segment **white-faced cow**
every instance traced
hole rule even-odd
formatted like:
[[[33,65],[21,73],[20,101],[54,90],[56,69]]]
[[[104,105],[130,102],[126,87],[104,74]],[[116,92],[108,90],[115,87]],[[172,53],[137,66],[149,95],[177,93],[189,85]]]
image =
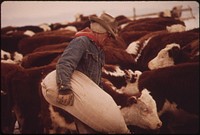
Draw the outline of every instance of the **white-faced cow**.
[[[128,110],[127,107],[127,103],[130,103],[130,101],[134,101],[132,96],[134,95],[134,97],[138,97],[141,95],[136,92],[135,92],[131,90],[136,86],[134,82],[135,82],[141,73],[136,71],[134,72],[131,70],[124,70],[120,69],[120,67],[116,65],[106,65],[103,67],[102,74],[102,81],[103,89],[112,96],[116,103],[121,106],[121,109]],[[133,117],[129,118],[128,116],[126,117],[127,123],[130,127],[132,127],[133,132],[137,133],[145,133],[145,129],[154,129],[149,127],[150,128],[145,127],[145,125],[147,126],[148,124],[147,119],[151,117],[153,120],[153,116],[156,121],[154,121],[155,123],[151,122],[155,126],[157,119],[155,113],[154,109],[156,110],[155,105],[153,108],[153,104],[151,105],[146,102],[142,105],[138,102],[131,102],[132,105],[129,107],[134,108],[135,108],[134,111],[137,116],[138,119],[134,119]],[[143,109],[141,110],[136,107],[143,107],[149,110],[143,118],[143,115],[141,113],[142,118],[139,118],[140,112],[142,113],[143,111]],[[159,129],[159,127],[161,123],[157,123],[157,129]],[[141,129],[136,131],[133,131],[138,128],[142,128],[142,131]],[[128,93],[128,91],[132,91],[133,92]],[[123,112],[126,114],[128,114],[128,112]],[[133,124],[128,124],[130,122]],[[134,112],[130,112],[131,114]]]
[[[111,67],[112,66],[108,65],[103,72],[108,75],[108,77],[104,76],[102,84],[105,91],[112,96],[116,103],[121,107],[121,111],[124,117],[126,124],[130,126],[134,125],[144,129],[148,129],[155,130],[160,128],[162,124],[158,117],[155,101],[153,100],[148,91],[149,90],[143,90],[141,94],[140,95],[136,95],[137,97],[132,96],[134,95],[123,94],[124,89],[128,88],[128,83],[125,82],[127,85],[122,84],[118,89],[109,81],[109,75],[116,77],[117,77],[119,72],[119,79],[121,76],[121,80],[126,81],[129,77],[129,79],[133,76],[131,71],[123,71],[118,67],[116,72],[116,68],[115,66]],[[58,108],[47,103],[45,99],[41,97],[43,101],[42,100],[43,105],[42,110],[43,121],[48,121],[44,127],[46,128],[47,133],[77,133],[73,118],[70,114]],[[122,77],[124,76],[127,78]]]
[[[187,62],[194,62],[187,53],[183,51],[180,47],[180,45],[173,43],[172,44],[168,44],[164,49],[160,50],[160,51],[155,58],[153,58],[150,62],[149,60],[148,67],[151,70],[165,67],[170,66],[171,66],[182,63]]]
[[[155,58],[159,51],[164,48],[168,44],[175,43],[180,45],[180,49],[181,48],[191,42],[199,38],[199,34],[191,31],[184,31],[186,32],[182,32],[168,33],[164,34],[155,36],[150,39],[147,44],[142,51],[139,58],[137,60],[137,65],[136,69],[142,71],[149,70],[148,66],[148,62],[154,58]]]
[[[161,68],[155,70],[145,71],[141,74],[137,80],[137,86],[131,90],[137,90],[141,91],[145,88],[150,91],[153,98],[155,99],[160,116],[161,117],[167,114],[168,115],[163,122],[163,124],[171,127],[172,129],[174,123],[179,123],[179,125],[176,125],[179,130],[177,133],[193,132],[192,133],[198,132],[199,128],[198,123],[195,122],[199,120],[199,63],[198,62],[194,63],[184,63],[172,66]],[[179,120],[185,121],[180,126],[180,122],[176,122]],[[189,128],[185,128],[192,125],[193,126],[192,130]],[[181,115],[181,120],[180,118]]]

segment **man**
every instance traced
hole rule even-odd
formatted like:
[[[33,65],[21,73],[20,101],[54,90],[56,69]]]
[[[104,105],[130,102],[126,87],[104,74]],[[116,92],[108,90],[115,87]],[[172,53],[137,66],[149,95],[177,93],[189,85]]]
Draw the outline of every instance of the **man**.
[[[57,102],[63,105],[68,106],[73,106],[74,102],[74,93],[71,86],[70,81],[74,70],[78,70],[90,78],[94,82],[101,87],[101,78],[102,66],[104,65],[105,59],[104,53],[102,47],[107,39],[111,38],[115,38],[117,35],[117,25],[113,17],[105,13],[103,13],[99,18],[93,16],[89,18],[91,22],[90,27],[76,33],[75,37],[69,44],[64,51],[57,63],[56,68],[56,81],[58,88]],[[76,126],[79,133],[97,133],[96,131],[80,121],[74,117]],[[122,123],[124,126],[121,131],[125,132],[129,132],[124,121]],[[99,109],[98,105],[94,108]],[[98,117],[104,117],[103,116],[96,116]],[[103,100],[105,99],[100,99]],[[98,99],[98,95],[97,96]]]
[[[91,22],[90,27],[91,29],[87,28],[79,32],[75,35],[76,37],[75,39],[71,41],[69,45],[67,46],[58,62],[56,67],[57,75],[57,82],[59,90],[58,93],[57,102],[58,102],[65,105],[72,105],[73,103],[73,93],[71,89],[70,80],[73,73],[75,69],[80,71],[86,75],[98,85],[102,84],[101,83],[101,69],[104,63],[104,53],[102,49],[102,45],[103,46],[106,39],[111,37],[115,38],[117,34],[117,26],[114,18],[109,15],[105,13],[104,13],[99,17],[101,18],[95,17],[93,17],[93,16],[89,18]]]

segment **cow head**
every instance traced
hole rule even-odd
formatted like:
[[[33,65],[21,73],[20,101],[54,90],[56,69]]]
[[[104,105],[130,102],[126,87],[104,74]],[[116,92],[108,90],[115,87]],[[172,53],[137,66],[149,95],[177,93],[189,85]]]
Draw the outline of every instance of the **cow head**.
[[[148,67],[151,70],[165,67],[174,65],[175,64],[174,60],[177,56],[180,50],[180,45],[176,44],[177,43],[174,43],[166,45],[166,47],[164,49],[160,50],[160,51],[155,58],[150,61],[149,60]]]
[[[127,125],[133,125],[146,129],[150,129],[154,130],[158,129],[162,126],[162,122],[160,120],[157,112],[156,103],[155,101],[149,93],[150,92],[146,89],[145,88],[142,92],[140,97],[136,99],[135,97],[132,97],[128,99],[128,105],[120,109]]]

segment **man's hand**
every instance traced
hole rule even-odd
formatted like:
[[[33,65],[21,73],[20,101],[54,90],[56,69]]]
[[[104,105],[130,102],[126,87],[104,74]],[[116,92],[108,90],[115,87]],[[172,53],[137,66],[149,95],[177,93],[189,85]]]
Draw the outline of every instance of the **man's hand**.
[[[74,95],[72,90],[68,89],[66,90],[61,90],[58,92],[57,101],[59,103],[67,106],[68,105],[72,106],[74,101]]]

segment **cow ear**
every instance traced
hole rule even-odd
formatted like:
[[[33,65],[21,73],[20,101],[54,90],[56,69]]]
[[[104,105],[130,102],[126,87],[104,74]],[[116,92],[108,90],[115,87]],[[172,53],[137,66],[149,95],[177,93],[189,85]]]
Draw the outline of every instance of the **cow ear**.
[[[168,51],[169,55],[169,57],[176,58],[177,58],[180,52],[180,48],[176,47],[174,47]]]
[[[133,96],[132,96],[128,99],[127,104],[128,106],[133,105],[131,104],[137,103],[137,98]]]

